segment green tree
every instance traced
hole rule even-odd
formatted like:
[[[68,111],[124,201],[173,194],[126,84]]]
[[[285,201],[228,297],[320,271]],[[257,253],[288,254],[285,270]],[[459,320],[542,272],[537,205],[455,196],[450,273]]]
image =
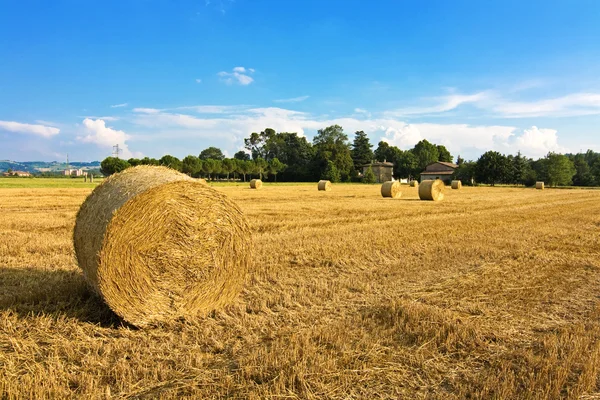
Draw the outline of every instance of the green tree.
[[[130,158],[130,159],[126,161],[133,167],[140,165],[141,165],[141,160],[136,158]]]
[[[220,161],[215,159],[209,159],[211,158],[202,161],[202,169],[208,176],[209,180],[214,178],[220,171]]]
[[[160,165],[160,162],[154,158],[144,157],[144,158],[140,160],[140,165],[152,165],[156,166]]]
[[[229,159],[227,158],[222,161],[222,172],[226,174],[227,174],[227,180],[229,180],[230,174],[230,173],[234,172],[236,168],[236,164],[235,159]]]
[[[101,162],[101,166],[100,171],[105,176],[109,176],[115,173],[120,172],[130,167],[130,164],[125,160],[120,159],[116,157],[107,157]]]
[[[270,139],[276,134],[274,130],[270,128],[268,128],[263,131],[259,133],[253,132],[249,138],[244,139],[245,148],[252,154],[252,159],[256,160],[259,158],[268,159],[268,147],[267,145]]]
[[[572,158],[576,172],[575,176],[573,178],[573,184],[576,186],[592,186],[594,183],[594,177],[592,174],[591,169],[586,160],[584,154],[577,154]]]
[[[198,175],[202,170],[202,164],[198,157],[191,155],[187,155],[182,161],[182,172],[194,177]]]
[[[394,153],[393,146],[390,146],[389,143],[388,143],[384,141],[380,141],[377,148],[374,152],[374,156],[375,160],[382,162],[388,160],[392,160],[394,156]]]
[[[169,155],[164,155],[159,161],[160,165],[164,166],[180,171],[182,170],[182,162],[176,157]]]
[[[253,161],[254,166],[254,173],[258,174],[259,175],[259,179],[263,180],[263,174],[267,171],[268,165],[267,161],[265,159],[261,158],[258,158]]]
[[[489,151],[485,153],[477,160],[476,165],[475,176],[478,183],[484,183],[493,185],[504,182],[504,179],[508,176],[509,164],[507,157],[495,151]]]
[[[240,150],[234,154],[234,159],[239,160],[245,161],[249,161],[251,159],[249,154],[246,152],[242,150]]]
[[[269,173],[274,175],[275,179],[276,182],[277,180],[277,174],[282,171],[286,168],[286,165],[280,161],[279,160],[278,158],[273,158],[273,159],[269,161],[268,166]]]
[[[551,186],[558,186],[571,185],[573,176],[577,173],[573,162],[565,155],[550,152],[546,157],[546,163],[547,183]]]
[[[238,159],[236,162],[237,169],[236,169],[238,173],[243,175],[243,179],[245,183],[246,181],[246,175],[250,173],[251,173],[252,169],[250,160],[243,160]]]
[[[475,177],[476,163],[471,161],[464,161],[464,158],[461,163],[455,170],[453,175],[453,179],[460,180],[464,184],[469,185],[473,185],[475,181]]]
[[[361,166],[371,162],[374,158],[374,154],[371,147],[373,147],[364,131],[355,131],[355,136],[351,152],[351,158],[352,158],[355,170],[360,170]]]
[[[367,170],[365,172],[362,180],[363,180],[364,183],[370,183],[368,184],[376,183],[377,179],[373,171],[371,166],[369,166]]]
[[[321,179],[328,180],[333,183],[341,182],[341,175],[334,162],[330,160],[328,161],[327,162],[327,166],[324,171],[321,177]]]
[[[318,131],[313,140],[313,145],[315,149],[315,163],[317,168],[321,171],[328,168],[328,162],[332,160],[342,179],[347,180],[350,176],[354,166],[350,151],[350,146],[347,135],[343,132],[343,128],[337,124]]]
[[[438,160],[438,161],[447,162],[453,162],[453,158],[451,154],[446,148],[445,146],[441,145],[437,145],[438,155],[439,153]]]
[[[199,159],[204,160],[211,159],[218,160],[222,160],[226,158],[220,149],[216,147],[209,147],[201,152],[199,155]]]
[[[417,143],[413,149],[411,150],[417,159],[417,165],[419,170],[422,171],[429,165],[438,161],[439,161],[439,150],[437,146],[431,143],[426,140],[422,140]]]

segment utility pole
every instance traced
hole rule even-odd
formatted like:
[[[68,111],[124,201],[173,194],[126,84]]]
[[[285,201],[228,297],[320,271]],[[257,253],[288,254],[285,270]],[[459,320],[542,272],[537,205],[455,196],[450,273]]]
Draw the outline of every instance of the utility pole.
[[[70,168],[69,160],[69,156],[67,152],[66,163],[66,169],[69,170]]]
[[[113,145],[113,151],[112,156],[118,159],[120,154],[122,151],[122,149],[120,149],[118,144],[117,143],[114,147]]]

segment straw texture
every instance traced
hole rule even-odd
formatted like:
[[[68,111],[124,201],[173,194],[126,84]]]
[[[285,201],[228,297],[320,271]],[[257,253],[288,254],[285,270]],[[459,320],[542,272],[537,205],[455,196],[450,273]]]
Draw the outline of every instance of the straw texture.
[[[381,189],[381,194],[383,197],[390,198],[400,198],[402,195],[401,189],[401,185],[399,181],[387,181],[382,184]]]
[[[453,180],[451,183],[451,188],[455,190],[458,190],[462,188],[462,182],[459,180]]]
[[[411,180],[409,184],[410,186],[411,187],[417,187],[418,185],[418,181],[414,180],[412,180],[412,182]]]
[[[111,309],[129,323],[140,327],[172,320],[203,315],[231,301],[240,290],[250,265],[252,246],[249,227],[239,208],[223,194],[185,175],[164,167],[138,166],[112,176],[94,190],[81,207],[76,219],[74,242],[77,259],[87,281],[93,290],[100,294]]]
[[[253,189],[261,189],[263,182],[259,179],[252,179],[250,182],[250,188]]]
[[[545,185],[544,182],[539,181],[537,182],[536,183],[536,189],[540,190],[544,190],[545,189]]]
[[[443,200],[444,196],[444,192],[445,186],[442,180],[437,179],[435,180],[426,180],[420,183],[419,188],[419,198],[422,200],[439,201]]]
[[[332,185],[330,181],[328,180],[320,180],[318,183],[318,190],[321,191],[331,191],[332,189]]]

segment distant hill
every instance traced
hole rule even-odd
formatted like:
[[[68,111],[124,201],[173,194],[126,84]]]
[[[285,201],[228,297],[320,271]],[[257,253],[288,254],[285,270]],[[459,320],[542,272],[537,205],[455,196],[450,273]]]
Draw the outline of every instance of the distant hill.
[[[7,160],[0,160],[0,173],[9,170],[7,169],[26,171],[31,173],[52,172],[57,172],[66,169],[67,165],[63,162],[59,162],[55,161],[51,162],[35,161],[19,162]],[[70,162],[69,166],[73,169],[96,170],[100,168],[100,161],[94,161],[92,162]]]

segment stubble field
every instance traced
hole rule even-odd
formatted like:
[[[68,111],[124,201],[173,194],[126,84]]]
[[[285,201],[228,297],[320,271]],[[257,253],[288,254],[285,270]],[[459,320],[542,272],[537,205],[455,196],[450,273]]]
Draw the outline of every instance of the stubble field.
[[[255,272],[233,306],[198,320],[141,330],[125,326],[87,288],[75,261],[71,237],[76,213],[91,188],[0,188],[0,399],[25,398],[291,398],[338,399],[353,398],[593,398],[600,389],[600,190],[537,190],[518,188],[464,188],[459,191],[446,190],[446,199],[439,203],[418,201],[417,189],[404,186],[402,199],[381,199],[378,186],[337,185],[332,192],[316,192],[316,186],[266,186],[259,192],[239,186],[216,186],[239,204],[251,223],[255,245]]]

